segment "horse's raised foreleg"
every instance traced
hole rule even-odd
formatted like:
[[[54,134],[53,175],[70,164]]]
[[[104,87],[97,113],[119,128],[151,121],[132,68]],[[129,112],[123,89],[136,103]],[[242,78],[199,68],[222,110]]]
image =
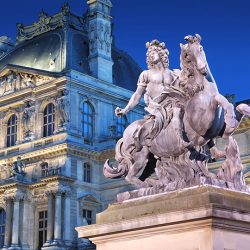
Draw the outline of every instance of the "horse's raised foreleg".
[[[227,138],[238,128],[239,122],[237,121],[236,116],[234,110],[234,106],[230,103],[228,101],[225,97],[219,94],[218,93],[215,97],[215,100],[217,103],[219,105],[224,109],[225,113],[225,128],[222,136],[223,138]]]
[[[250,106],[249,106],[246,104],[243,103],[239,104],[236,108],[236,110],[242,114],[239,118],[241,119],[244,115],[245,116],[250,117]]]

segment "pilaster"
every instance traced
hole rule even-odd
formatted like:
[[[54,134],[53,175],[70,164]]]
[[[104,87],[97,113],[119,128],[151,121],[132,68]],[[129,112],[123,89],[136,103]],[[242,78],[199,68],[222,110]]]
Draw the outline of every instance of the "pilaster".
[[[18,197],[17,196],[14,200],[13,211],[13,215],[12,230],[12,234],[11,247],[8,249],[21,249],[19,243],[19,233],[20,229],[19,226],[20,204],[20,198]]]
[[[65,242],[67,245],[70,244],[72,239],[71,234],[71,212],[70,214],[71,208],[71,192],[67,192],[65,195],[65,202],[64,219],[64,238]]]
[[[94,0],[96,1],[87,1],[89,8],[88,19],[89,25],[88,29],[89,45],[90,50],[89,51],[89,64],[91,71],[92,75],[97,78],[112,83],[112,70],[113,62],[111,57],[112,39],[111,21],[112,17],[110,15],[112,5],[110,1]]]
[[[3,249],[8,249],[9,245],[10,247],[11,241],[12,225],[13,202],[13,200],[9,198],[5,198],[6,210],[6,221],[5,232],[4,245]]]

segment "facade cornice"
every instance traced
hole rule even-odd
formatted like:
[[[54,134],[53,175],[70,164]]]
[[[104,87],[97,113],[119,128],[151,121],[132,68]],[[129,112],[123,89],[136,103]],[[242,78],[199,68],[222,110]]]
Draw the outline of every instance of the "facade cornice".
[[[103,161],[104,161],[109,158],[114,158],[115,152],[114,148],[101,151],[96,151],[79,146],[69,144],[67,150],[69,154],[77,156],[91,158],[92,160]]]
[[[30,161],[39,160],[45,157],[62,155],[67,153],[67,145],[66,143],[62,143],[54,145],[53,146],[53,141],[57,141],[61,136],[61,139],[65,138],[66,134],[64,133],[62,134],[55,135],[49,138],[43,138],[29,143],[32,146],[28,147],[27,147],[28,143],[27,144],[20,144],[19,148],[17,146],[9,148],[5,148],[5,149],[0,151],[0,155],[4,155],[2,156],[0,161],[0,165],[6,163],[6,159],[9,162],[13,162],[15,161],[17,156],[21,156],[22,160],[26,160]],[[25,148],[30,148],[28,152],[24,152]],[[11,155],[9,153],[10,151]]]
[[[79,88],[84,88],[92,91],[96,93],[97,92],[101,94],[115,99],[119,98],[119,99],[127,102],[130,98],[133,93],[132,91],[121,87],[115,84],[100,80],[88,75],[86,75],[77,71],[73,70],[72,69],[69,73],[71,76],[70,80],[72,84],[73,84]],[[142,101],[139,105],[143,105]],[[82,84],[84,81],[84,85]]]
[[[62,140],[66,138],[66,132],[61,134],[55,135],[50,138],[44,138],[31,142],[32,146],[27,147],[31,149],[27,152],[22,152],[22,147],[27,148],[21,143],[19,148],[17,146],[9,148],[4,148],[6,149],[0,151],[0,155],[2,155],[0,162],[0,164],[6,164],[6,162],[14,162],[19,155],[24,161],[31,162],[43,159],[46,157],[49,157],[63,155],[72,155],[89,158],[93,160],[104,161],[109,158],[114,158],[115,153],[114,148],[108,149],[101,151],[97,151],[86,148],[83,146],[78,146],[67,143],[60,143],[53,146],[53,141],[57,141],[58,139]],[[8,152],[11,152],[11,155],[8,155]],[[35,149],[40,146],[41,148],[37,149]]]

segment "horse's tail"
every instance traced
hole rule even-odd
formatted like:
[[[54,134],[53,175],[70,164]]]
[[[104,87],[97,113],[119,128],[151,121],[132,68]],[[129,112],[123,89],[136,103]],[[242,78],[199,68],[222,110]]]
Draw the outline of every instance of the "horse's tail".
[[[115,151],[115,158],[117,162],[118,160],[118,166],[113,167],[112,165],[109,165],[109,159],[105,162],[103,170],[104,176],[108,178],[119,178],[123,176],[126,176],[133,161],[132,155],[127,151],[124,149],[123,138],[121,138],[117,143]]]

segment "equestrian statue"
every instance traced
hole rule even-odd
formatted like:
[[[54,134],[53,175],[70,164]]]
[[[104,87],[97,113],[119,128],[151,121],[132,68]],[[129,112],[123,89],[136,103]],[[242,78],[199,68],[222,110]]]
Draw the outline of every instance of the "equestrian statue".
[[[125,130],[122,137],[117,143],[115,151],[116,166],[111,166],[108,159],[104,165],[104,175],[109,178],[125,177],[126,181],[134,185],[146,194],[153,194],[206,184],[242,191],[248,191],[243,176],[243,167],[241,163],[238,145],[232,135],[239,125],[241,120],[244,116],[250,116],[250,107],[245,104],[238,105],[235,112],[234,107],[224,96],[220,94],[209,68],[201,42],[201,36],[197,34],[193,36],[189,35],[184,38],[187,43],[179,45],[181,49],[180,60],[180,70],[169,70],[169,53],[164,43],[154,40],[146,44],[147,50],[147,59],[148,70],[143,71],[139,78],[136,91],[131,97],[127,105],[124,109],[117,107],[115,111],[117,116],[124,116],[137,105],[144,94],[145,108],[147,113],[144,118],[131,123]],[[209,158],[207,150],[213,159],[225,158],[221,168],[216,174],[208,171],[207,163]],[[224,151],[217,150],[214,141],[217,136],[227,140],[227,145]]]

